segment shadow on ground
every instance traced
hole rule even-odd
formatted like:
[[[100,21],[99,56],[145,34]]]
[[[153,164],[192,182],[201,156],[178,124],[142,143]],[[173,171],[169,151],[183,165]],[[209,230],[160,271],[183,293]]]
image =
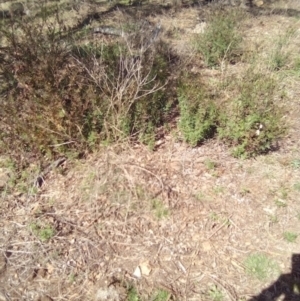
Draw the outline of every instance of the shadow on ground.
[[[291,266],[292,265],[290,274],[283,274],[270,286],[262,291],[259,295],[255,296],[248,301],[274,301],[278,300],[289,301],[300,301],[300,254],[292,254]]]

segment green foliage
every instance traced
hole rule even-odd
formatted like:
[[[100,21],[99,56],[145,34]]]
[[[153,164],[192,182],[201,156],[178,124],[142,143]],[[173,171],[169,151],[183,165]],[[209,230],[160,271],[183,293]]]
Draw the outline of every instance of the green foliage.
[[[282,121],[283,114],[282,110],[276,104],[274,100],[275,97],[276,83],[273,79],[263,74],[257,73],[250,69],[242,79],[234,82],[235,87],[239,94],[233,99],[229,100],[221,114],[218,130],[219,137],[232,146],[234,156],[243,158],[257,155],[266,152],[271,149],[274,142],[283,135],[285,131],[285,127]]]
[[[179,128],[183,134],[184,140],[192,146],[196,146],[200,143],[214,135],[216,128],[217,119],[218,113],[217,108],[213,101],[209,97],[206,92],[204,88],[202,88],[200,84],[193,80],[189,78],[187,78],[179,89],[179,105],[180,115]]]
[[[211,300],[214,301],[222,301],[224,299],[224,295],[220,289],[216,286],[215,285],[209,290],[208,294]]]
[[[156,301],[167,301],[171,299],[169,299],[170,297],[170,293],[164,290],[158,290],[156,293],[154,298],[151,298],[151,300]]]
[[[0,66],[0,75],[3,79],[0,88],[0,138],[3,152],[9,153],[15,160],[20,161],[20,157],[27,158],[33,155],[37,158],[56,156],[63,153],[81,153],[95,149],[103,141],[110,142],[129,137],[140,140],[153,148],[156,128],[163,123],[167,115],[167,109],[170,105],[167,95],[169,89],[163,88],[169,73],[168,51],[163,43],[158,42],[156,47],[150,47],[147,51],[141,52],[141,37],[132,43],[123,41],[100,44],[95,41],[83,45],[67,32],[57,13],[54,21],[45,14],[42,20],[30,20],[1,27],[0,32],[8,46],[0,49]]]
[[[127,295],[127,299],[125,300],[130,301],[139,301],[141,300],[137,291],[134,287],[130,287],[128,290]]]
[[[270,58],[270,66],[271,70],[277,71],[283,69],[289,62],[289,60],[291,53],[285,49],[289,48],[288,47],[289,42],[291,38],[295,35],[295,29],[291,28],[290,28],[282,35],[280,35],[275,43],[276,45],[274,50]]]
[[[234,60],[237,56],[239,51],[238,50],[239,45],[242,40],[237,30],[239,16],[235,10],[230,12],[226,11],[218,10],[214,12],[209,21],[207,27],[203,33],[198,35],[196,43],[196,48],[202,55],[207,66],[211,67],[217,65],[219,65],[222,60],[230,61]]]
[[[55,231],[51,225],[41,225],[37,223],[32,223],[30,226],[30,227],[32,231],[42,242],[46,242],[50,240],[55,234]]]
[[[293,187],[295,190],[300,192],[300,182],[296,182],[293,186]]]
[[[169,211],[167,207],[165,206],[161,200],[157,199],[153,199],[152,202],[152,210],[154,211],[155,215],[158,219],[161,219],[169,215]]]
[[[246,259],[244,265],[245,263],[246,270],[248,274],[260,280],[262,280],[266,279],[271,276],[275,276],[278,272],[279,269],[277,264],[272,260],[265,255],[263,254],[250,254]]]
[[[292,243],[293,242],[295,242],[298,236],[296,233],[287,231],[283,233],[283,236],[285,240]]]
[[[295,169],[299,169],[300,167],[300,159],[295,159],[291,162],[291,166]]]

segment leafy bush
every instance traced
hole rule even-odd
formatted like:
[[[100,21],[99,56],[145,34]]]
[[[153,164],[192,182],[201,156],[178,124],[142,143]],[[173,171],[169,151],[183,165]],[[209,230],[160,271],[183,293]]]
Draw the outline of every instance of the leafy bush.
[[[242,79],[233,81],[233,84],[238,92],[238,94],[234,99],[230,99],[223,107],[224,109],[220,115],[218,131],[218,136],[233,147],[233,155],[239,157],[248,157],[263,153],[271,149],[273,144],[285,131],[285,127],[282,121],[283,113],[274,100],[276,88],[276,81],[264,74],[256,73],[251,69],[246,73]]]
[[[202,87],[197,81],[187,77],[182,85],[179,90],[179,102],[180,116],[179,127],[183,135],[185,141],[191,145],[191,146],[195,146],[200,143],[204,140],[213,136],[216,130],[218,111],[215,103],[211,100],[209,96],[206,92],[204,86]]]
[[[204,32],[198,35],[196,43],[196,48],[202,55],[207,66],[211,67],[217,65],[219,65],[221,61],[225,59],[228,61],[230,61],[236,58],[239,52],[238,48],[240,43],[242,39],[237,30],[237,27],[240,16],[235,10],[230,12],[221,10],[217,10],[212,15]]]
[[[46,16],[41,21],[28,19],[23,22],[13,22],[8,26],[2,26],[0,31],[7,47],[0,48],[0,74],[4,80],[0,87],[1,102],[0,106],[0,127],[1,131],[0,142],[3,146],[3,150],[12,155],[16,153],[17,159],[31,157],[40,158],[45,155],[49,157],[70,151],[78,153],[93,149],[103,140],[112,141],[126,137],[140,137],[144,141],[152,141],[155,137],[155,128],[163,122],[167,105],[166,89],[162,89],[169,74],[167,61],[168,53],[162,42],[145,48],[141,42],[143,37],[136,37],[134,42],[125,39],[105,44],[90,43],[83,45],[68,33],[58,15],[55,21],[49,21]]]

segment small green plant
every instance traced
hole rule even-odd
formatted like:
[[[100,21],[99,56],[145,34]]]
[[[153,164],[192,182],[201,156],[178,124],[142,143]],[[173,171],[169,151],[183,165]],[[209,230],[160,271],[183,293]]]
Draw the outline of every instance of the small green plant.
[[[204,192],[200,191],[199,191],[194,195],[197,200],[200,201],[204,200],[205,196]]]
[[[224,295],[222,291],[215,285],[209,290],[208,294],[209,296],[209,298],[213,301],[222,301],[224,299]]]
[[[300,182],[296,182],[293,186],[293,187],[296,191],[300,191]]]
[[[213,189],[213,190],[215,193],[216,194],[220,194],[224,192],[225,191],[225,187],[218,185],[216,185]]]
[[[215,104],[209,97],[209,95],[205,91],[204,85],[203,88],[195,79],[189,78],[184,78],[183,83],[179,89],[179,98],[178,96],[180,115],[179,128],[185,141],[193,147],[214,135],[216,131],[216,125],[218,112]]]
[[[299,169],[300,167],[300,159],[295,159],[291,162],[291,166],[295,169]]]
[[[276,215],[270,215],[269,218],[270,218],[270,222],[274,224],[277,223],[278,223],[278,216]]]
[[[212,16],[210,21],[207,27],[203,33],[198,35],[196,43],[196,48],[202,55],[207,66],[211,67],[217,65],[219,65],[222,60],[230,61],[234,60],[237,56],[239,52],[238,48],[240,43],[242,40],[237,30],[238,20],[239,16],[237,15],[235,11],[231,12],[225,12],[220,10],[215,12]]]
[[[156,301],[166,301],[170,300],[170,298],[171,294],[168,292],[164,290],[159,290],[155,293],[154,298],[151,298],[151,300]]]
[[[130,301],[141,301],[141,300],[137,291],[136,288],[135,288],[131,286],[131,288],[130,286],[127,292],[127,299],[125,300]]]
[[[277,263],[272,260],[265,255],[263,254],[251,254],[246,258],[245,262],[246,272],[250,275],[260,280],[263,280],[271,276],[278,274],[278,267]]]
[[[294,243],[298,236],[296,233],[287,231],[288,232],[284,232],[283,235],[284,239],[289,242]]]
[[[168,208],[166,208],[162,201],[158,199],[153,199],[152,202],[152,210],[154,210],[155,214],[158,219],[160,219],[169,215],[169,211]]]
[[[217,167],[217,163],[209,159],[206,159],[204,162],[205,167],[209,170],[213,170]]]
[[[281,187],[279,191],[280,193],[280,198],[284,200],[286,200],[288,196],[288,189],[285,187]]]
[[[277,207],[281,207],[282,208],[287,207],[287,203],[283,200],[276,199],[275,202],[275,203]]]
[[[51,225],[46,225],[42,226],[36,223],[32,223],[30,226],[30,227],[32,231],[42,242],[46,242],[50,240],[55,234],[55,231]]]
[[[77,274],[71,273],[69,276],[69,281],[72,285],[73,284],[76,282]]]

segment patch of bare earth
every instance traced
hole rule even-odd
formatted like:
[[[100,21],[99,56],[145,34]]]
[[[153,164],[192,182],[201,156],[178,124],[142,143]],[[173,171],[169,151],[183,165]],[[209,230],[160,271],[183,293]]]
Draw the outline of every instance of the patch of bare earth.
[[[222,293],[222,300],[247,300],[269,286],[279,275],[291,273],[291,255],[299,253],[300,225],[300,150],[299,134],[300,92],[298,81],[292,76],[283,80],[282,84],[287,92],[286,104],[288,108],[286,119],[290,127],[287,137],[279,142],[281,149],[267,155],[247,160],[235,159],[221,142],[212,140],[196,148],[190,148],[170,135],[161,140],[156,151],[152,152],[142,146],[117,145],[112,147],[100,148],[98,153],[80,161],[67,160],[64,165],[51,173],[37,193],[32,189],[32,193],[16,195],[4,195],[0,203],[0,300],[126,300],[128,289],[132,284],[144,299],[148,301],[155,290],[164,289],[172,294],[171,300],[213,300],[210,290],[216,286]],[[244,34],[248,41],[254,40],[264,57],[264,45],[290,26],[295,26],[295,19],[285,16],[262,15],[249,19]],[[198,8],[188,8],[186,15],[181,11],[171,19],[166,15],[161,18],[162,26],[169,24],[174,45],[181,51],[182,43],[197,23]],[[277,263],[281,271],[263,280],[257,280],[246,271],[245,261],[250,254],[263,253]],[[284,232],[292,232],[298,235],[294,243],[284,240]],[[239,72],[233,68],[243,68],[240,63],[229,68],[227,72]],[[215,72],[201,69],[204,76],[215,76]],[[45,229],[53,230],[46,235]]]

